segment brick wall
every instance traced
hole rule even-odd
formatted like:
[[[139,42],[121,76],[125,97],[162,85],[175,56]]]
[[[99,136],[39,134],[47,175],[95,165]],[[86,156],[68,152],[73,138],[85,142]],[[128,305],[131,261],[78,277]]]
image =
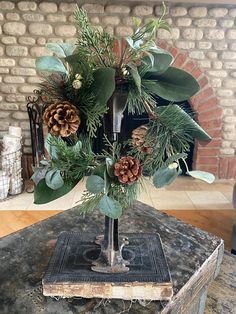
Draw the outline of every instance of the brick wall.
[[[0,138],[6,131],[9,124],[22,126],[25,137],[25,152],[30,152],[30,138],[28,118],[26,111],[27,98],[37,86],[40,80],[35,71],[35,57],[51,54],[44,47],[45,43],[58,41],[73,42],[76,32],[76,27],[73,23],[73,11],[76,3],[56,1],[52,2],[38,1],[0,1],[0,134]],[[236,13],[235,5],[202,5],[169,3],[169,21],[172,26],[172,34],[162,30],[158,33],[158,39],[167,43],[170,49],[181,58],[185,54],[196,63],[203,74],[201,83],[203,89],[212,88],[217,102],[222,111],[222,118],[219,125],[222,130],[218,144],[217,158],[223,160],[229,160],[221,165],[222,177],[228,177],[222,169],[226,168],[225,163],[227,163],[227,174],[232,168],[231,164],[235,165],[236,141]],[[104,28],[109,32],[118,36],[124,36],[132,34],[132,16],[138,17],[143,20],[160,15],[160,2],[146,2],[124,1],[122,5],[120,1],[95,1],[95,5],[88,1],[76,1],[89,12],[90,21],[95,27]],[[205,116],[209,115],[209,120],[213,119],[212,114],[205,103]],[[213,123],[212,132],[220,128]],[[203,100],[200,105],[204,106],[204,94],[200,94]],[[206,98],[209,105],[209,94]],[[207,163],[214,163],[213,159]],[[204,119],[202,115],[199,119]],[[207,80],[207,84],[203,83]]]

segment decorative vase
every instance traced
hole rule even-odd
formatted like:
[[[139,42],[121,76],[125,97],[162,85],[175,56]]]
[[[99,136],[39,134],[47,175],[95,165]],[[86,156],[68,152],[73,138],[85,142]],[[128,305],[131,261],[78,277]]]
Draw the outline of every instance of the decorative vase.
[[[124,260],[122,256],[122,250],[124,245],[128,244],[128,238],[119,239],[118,224],[118,219],[113,219],[105,215],[105,225],[104,236],[97,236],[95,242],[101,246],[101,251],[99,256],[97,260],[93,262],[92,270],[97,272],[110,273],[122,273],[130,271],[127,266],[129,262]],[[108,111],[104,118],[103,124],[104,126],[104,132],[107,136],[110,142],[113,143],[118,142],[118,136],[121,131],[121,125],[123,117],[123,114],[126,108],[127,98],[127,92],[124,87],[120,83],[116,88],[113,94],[108,102]]]

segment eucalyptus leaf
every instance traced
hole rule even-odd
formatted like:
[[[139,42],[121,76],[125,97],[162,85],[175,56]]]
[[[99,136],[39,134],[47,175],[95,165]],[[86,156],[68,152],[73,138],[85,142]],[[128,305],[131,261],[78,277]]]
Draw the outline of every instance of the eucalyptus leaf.
[[[78,182],[79,181],[73,182],[65,182],[63,186],[60,188],[56,190],[54,190],[48,187],[46,183],[45,179],[42,179],[37,185],[34,190],[34,204],[44,204],[50,202],[59,198],[63,196],[72,190]]]
[[[98,207],[101,213],[113,219],[118,219],[122,214],[122,208],[119,202],[113,199],[106,195],[104,195],[100,201],[98,205]]]
[[[64,182],[60,172],[60,170],[56,170],[54,169],[47,172],[45,177],[45,181],[48,187],[52,189],[52,190],[56,190],[60,188],[64,185]]]
[[[86,184],[86,189],[90,192],[96,194],[98,194],[104,191],[105,183],[104,179],[99,176],[95,175],[92,175],[88,177]]]
[[[137,67],[133,64],[128,64],[130,72],[133,78],[135,84],[139,92],[140,94],[141,92],[141,78],[138,71]]]
[[[45,57],[40,57],[36,59],[36,69],[39,71],[54,72],[58,72],[67,74],[67,71],[64,65],[61,60],[60,61],[57,57],[49,56],[43,56]]]
[[[149,72],[145,74],[144,78],[151,80],[157,84],[149,84],[149,90],[150,92],[163,98],[170,101],[175,101],[177,102],[187,100],[192,96],[197,93],[200,89],[200,87],[198,83],[194,77],[186,71],[172,67],[170,67],[163,73],[153,72]]]
[[[128,43],[131,48],[136,50],[139,49],[141,48],[139,47],[143,44],[143,40],[140,39],[136,40],[132,39],[134,38],[128,37],[126,39]]]
[[[177,177],[180,174],[178,170],[174,168],[165,167],[167,168],[161,168],[155,172],[154,176],[153,177],[153,183],[156,188],[161,188],[165,186],[170,185]]]
[[[126,40],[130,47],[134,49],[134,42],[132,38],[130,37],[126,37]]]
[[[58,156],[56,148],[54,145],[51,145],[50,141],[53,136],[52,134],[51,136],[50,132],[47,136],[46,140],[45,141],[45,148],[50,156],[52,160],[54,160],[58,159]]]
[[[75,45],[72,43],[47,43],[46,46],[47,49],[57,54],[58,57],[62,57],[64,58],[68,56],[72,55],[72,54],[75,49]]]
[[[180,159],[184,159],[187,158],[187,153],[179,153],[175,154],[167,158],[166,162],[165,160],[165,165],[167,166],[172,163]]]
[[[46,167],[35,167],[34,170],[34,172],[32,176],[31,177],[31,178],[36,185],[43,179],[45,178],[47,171],[48,173],[48,168]]]
[[[214,182],[215,178],[216,177],[212,174],[208,172],[196,170],[192,170],[194,171],[189,171],[186,173],[194,178],[199,179],[206,182],[210,184]]]
[[[142,58],[141,61],[143,63],[147,66],[148,66],[148,70],[147,70],[150,76],[150,73],[155,72],[155,74],[160,74],[166,71],[172,63],[173,61],[173,57],[169,52],[157,47],[156,47],[149,50],[150,55],[148,55]],[[140,67],[142,68],[142,64]],[[152,57],[149,56],[152,55]]]
[[[50,162],[46,159],[42,159],[41,161],[40,159],[40,164],[44,166],[49,166],[50,164]]]
[[[104,106],[112,95],[115,89],[115,69],[106,67],[108,68],[101,68],[94,71],[93,75],[93,79],[94,79],[91,85],[91,91],[95,97],[96,103]]]

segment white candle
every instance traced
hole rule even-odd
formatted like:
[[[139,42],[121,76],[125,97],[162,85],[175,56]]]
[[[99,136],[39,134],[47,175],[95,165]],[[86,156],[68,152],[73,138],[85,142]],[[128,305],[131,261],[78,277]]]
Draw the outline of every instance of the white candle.
[[[3,154],[15,152],[21,149],[21,138],[17,136],[7,134],[3,136],[3,142],[2,140],[3,146]]]
[[[22,129],[20,127],[14,126],[9,126],[9,135],[11,135],[16,136],[21,138],[22,136]]]

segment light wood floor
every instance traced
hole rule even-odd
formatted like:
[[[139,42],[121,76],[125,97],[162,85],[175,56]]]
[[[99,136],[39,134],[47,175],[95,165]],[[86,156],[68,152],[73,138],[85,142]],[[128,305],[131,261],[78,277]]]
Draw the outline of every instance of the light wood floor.
[[[195,226],[219,236],[225,240],[226,249],[230,249],[230,241],[233,222],[236,216],[236,211],[232,206],[232,193],[234,181],[229,180],[225,181],[217,181],[211,185],[185,177],[181,177],[173,184],[165,189],[157,190],[153,188],[149,181],[146,182],[145,187],[140,196],[139,200]],[[37,222],[47,218],[67,209],[77,205],[83,192],[85,186],[85,182],[81,182],[74,190],[64,197],[49,204],[41,205],[33,205],[33,194],[25,193],[8,200],[0,203],[0,237],[4,236]]]
[[[218,236],[225,240],[225,248],[230,250],[231,230],[232,232],[233,221],[236,216],[236,210],[227,210],[223,211],[219,210],[198,210],[194,211],[190,210],[179,210],[175,211],[171,210],[165,210],[166,213],[202,229]],[[0,211],[0,237],[4,236],[24,228],[40,221],[48,218],[62,211]]]

